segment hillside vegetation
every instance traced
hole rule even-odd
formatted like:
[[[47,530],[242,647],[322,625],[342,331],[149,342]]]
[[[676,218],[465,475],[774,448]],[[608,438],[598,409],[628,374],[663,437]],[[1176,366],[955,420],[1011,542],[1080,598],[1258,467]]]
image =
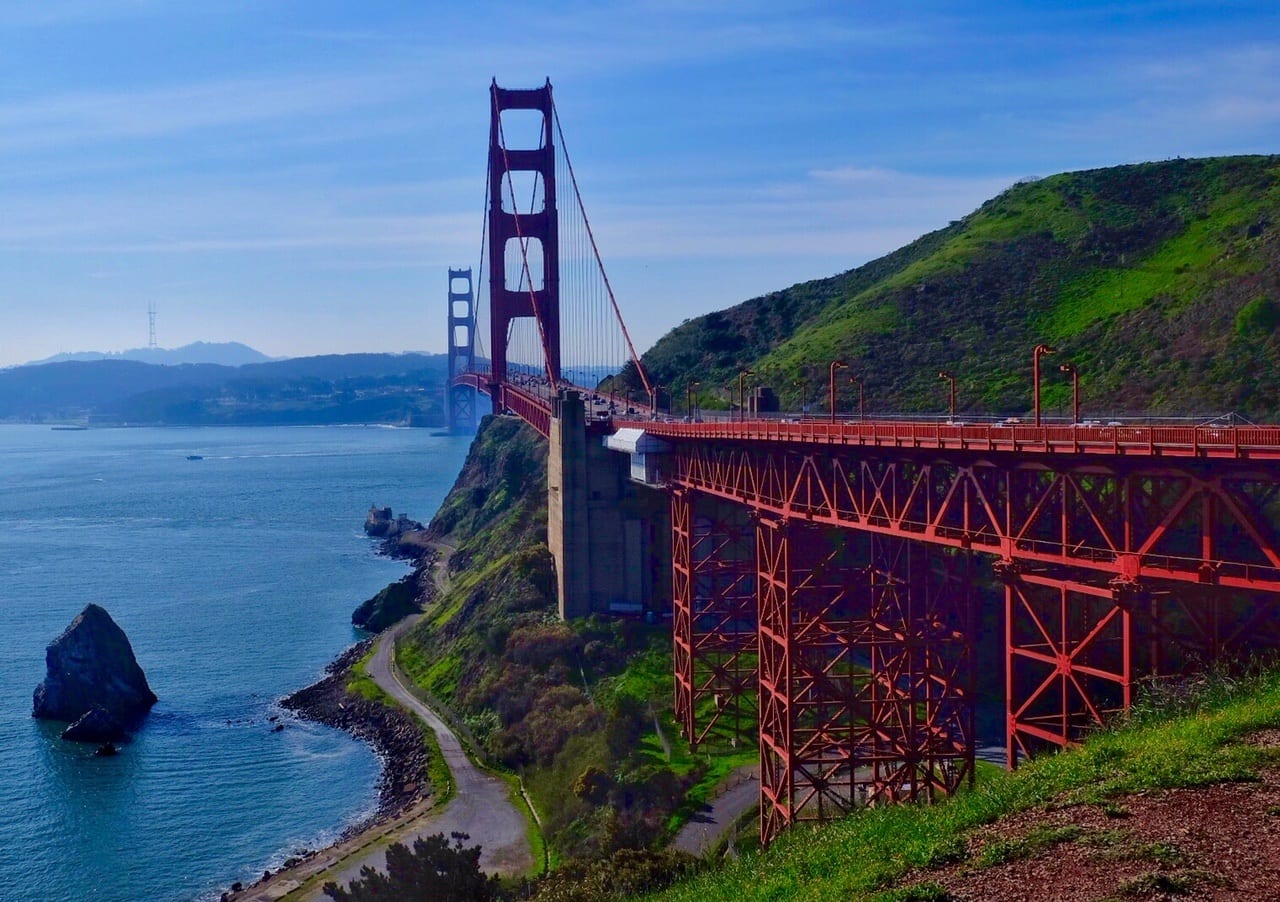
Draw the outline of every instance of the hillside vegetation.
[[[947,400],[941,369],[957,374],[960,409],[977,413],[1022,414],[1031,408],[1031,354],[1036,343],[1049,343],[1060,353],[1045,360],[1044,398],[1048,413],[1069,414],[1070,388],[1057,366],[1068,359],[1080,368],[1085,416],[1109,413],[1202,414],[1236,411],[1252,418],[1275,419],[1280,407],[1280,156],[1256,156],[1161,162],[1069,173],[1017,184],[964,218],[882,258],[835,277],[807,282],[687,322],[668,333],[643,358],[654,382],[674,387],[677,405],[689,380],[700,379],[704,407],[728,403],[739,371],[749,366],[790,405],[798,404],[802,380],[808,400],[827,410],[827,363],[836,358],[850,363],[847,373],[865,380],[868,412],[945,412]],[[846,413],[857,406],[855,391],[844,378],[837,406]]]
[[[1272,670],[1238,682],[1214,674],[1177,700],[1140,710],[1130,723],[1097,735],[1081,747],[1036,759],[1012,773],[987,768],[976,789],[934,806],[903,805],[864,810],[818,829],[793,828],[768,849],[711,869],[656,896],[669,902],[765,900],[916,900],[1062,898],[1084,899],[1273,898],[1280,872],[1280,671]]]
[[[456,483],[429,526],[430,539],[447,555],[447,588],[427,603],[424,618],[398,645],[397,662],[416,683],[459,715],[476,748],[488,759],[521,775],[543,818],[547,843],[557,861],[597,858],[624,849],[644,849],[662,841],[692,803],[752,752],[695,761],[675,732],[671,718],[672,674],[669,627],[632,620],[593,618],[565,623],[558,618],[553,563],[546,544],[546,442],[513,417],[486,417]]]

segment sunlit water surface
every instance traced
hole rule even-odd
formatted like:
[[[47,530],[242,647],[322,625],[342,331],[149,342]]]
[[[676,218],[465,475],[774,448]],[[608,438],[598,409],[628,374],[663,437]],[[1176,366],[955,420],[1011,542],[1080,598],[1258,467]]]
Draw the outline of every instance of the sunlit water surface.
[[[378,762],[367,747],[334,730],[289,719],[283,732],[270,732],[279,697],[322,676],[323,665],[358,637],[349,624],[351,608],[405,571],[404,565],[377,556],[360,528],[373,501],[425,520],[435,511],[461,466],[468,440],[415,430],[355,427],[284,428],[121,429],[56,432],[44,427],[0,426],[0,809],[0,899],[118,900],[215,898],[235,880],[249,880],[302,847],[315,847],[375,808]],[[44,675],[44,648],[91,600],[105,607],[127,633],[159,701],[132,743],[115,758],[94,758],[90,747],[59,740],[59,726],[31,719],[31,693]]]

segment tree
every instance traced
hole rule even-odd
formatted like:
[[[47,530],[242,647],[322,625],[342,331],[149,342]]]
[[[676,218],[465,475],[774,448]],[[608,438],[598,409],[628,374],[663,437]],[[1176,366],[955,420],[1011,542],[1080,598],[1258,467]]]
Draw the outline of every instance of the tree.
[[[485,876],[479,865],[481,846],[463,847],[469,834],[452,832],[452,845],[442,833],[416,839],[411,852],[403,843],[394,843],[386,850],[387,874],[382,873],[367,865],[361,868],[361,874],[344,889],[332,881],[324,885],[323,892],[338,902],[369,902],[389,900],[427,900],[448,899],[463,902],[487,902],[497,899],[498,878]]]

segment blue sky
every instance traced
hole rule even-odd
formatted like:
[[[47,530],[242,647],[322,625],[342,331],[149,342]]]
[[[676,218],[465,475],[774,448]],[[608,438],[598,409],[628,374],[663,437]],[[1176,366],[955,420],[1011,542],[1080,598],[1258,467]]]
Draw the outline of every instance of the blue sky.
[[[446,267],[479,262],[490,78],[507,87],[535,86],[550,76],[583,195],[618,299],[642,348],[683,319],[800,281],[846,270],[963,215],[1022,176],[1180,156],[1280,152],[1280,5],[1273,2],[711,2],[329,2],[325,0],[0,0],[0,367],[71,350],[117,350],[146,344],[148,304],[156,305],[159,344],[239,340],[273,355],[444,348]]]

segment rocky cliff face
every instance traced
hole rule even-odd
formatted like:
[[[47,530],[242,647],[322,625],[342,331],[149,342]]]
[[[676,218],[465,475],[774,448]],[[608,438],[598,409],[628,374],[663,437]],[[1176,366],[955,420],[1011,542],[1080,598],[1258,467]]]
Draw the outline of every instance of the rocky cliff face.
[[[33,717],[76,722],[89,715],[91,730],[71,728],[65,738],[99,741],[116,738],[144,715],[157,700],[137,662],[127,636],[103,608],[90,603],[46,649],[47,675],[34,692]]]

